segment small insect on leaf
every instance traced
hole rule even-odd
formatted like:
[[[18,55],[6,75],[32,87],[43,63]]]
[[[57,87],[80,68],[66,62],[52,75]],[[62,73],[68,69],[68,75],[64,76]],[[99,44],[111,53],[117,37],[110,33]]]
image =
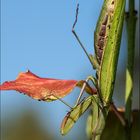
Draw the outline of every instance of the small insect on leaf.
[[[20,73],[17,79],[13,81],[4,82],[1,86],[0,84],[0,90],[15,90],[19,92],[23,93],[33,98],[34,99],[46,101],[52,101],[63,97],[69,94],[77,85],[80,86],[85,81],[69,80],[62,80],[47,78],[42,78],[37,76],[29,71],[28,72],[22,73]],[[95,90],[87,86],[87,92],[88,92],[92,94]]]
[[[92,96],[90,96],[81,103],[69,112],[67,114],[64,118],[61,124],[61,134],[64,135],[65,135],[69,132],[76,122],[80,117],[90,106],[92,102]]]

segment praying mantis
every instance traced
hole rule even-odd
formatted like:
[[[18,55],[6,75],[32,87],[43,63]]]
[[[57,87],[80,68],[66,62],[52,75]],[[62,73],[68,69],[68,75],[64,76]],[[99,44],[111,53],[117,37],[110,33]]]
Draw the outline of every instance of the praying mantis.
[[[104,2],[102,8],[96,27],[94,34],[94,42],[95,56],[91,55],[89,55],[80,40],[74,29],[75,26],[77,21],[78,14],[79,4],[78,4],[76,12],[76,19],[73,25],[72,32],[81,46],[89,60],[92,66],[96,71],[96,77],[90,76],[86,79],[81,90],[79,97],[77,100],[76,104],[72,110],[67,114],[62,123],[61,128],[61,132],[64,136],[71,129],[74,124],[83,113],[87,110],[89,106],[92,106],[92,114],[89,116],[88,121],[90,125],[89,127],[88,125],[88,133],[89,133],[92,140],[99,140],[101,136],[103,130],[105,126],[105,121],[109,111],[110,106],[112,106],[112,98],[115,80],[118,59],[122,32],[124,15],[125,4],[125,0],[104,0]],[[93,83],[97,90],[97,94],[96,95],[92,95],[80,103],[79,102],[86,86],[86,84],[89,80]],[[124,120],[120,117],[122,119],[120,119],[123,125],[125,125],[125,124]]]
[[[96,76],[88,76],[85,81],[69,80],[64,80],[48,78],[42,78],[28,71],[25,73],[20,73],[16,80],[12,81],[7,81],[0,85],[0,90],[15,90],[25,94],[31,97],[40,101],[51,101],[59,99],[61,101],[71,109],[64,118],[62,122],[61,129],[61,134],[64,135],[68,133],[74,124],[85,111],[91,106],[92,111],[87,120],[88,124],[87,129],[90,139],[95,140],[100,140],[110,108],[113,108],[114,113],[117,115],[123,125],[125,125],[125,122],[122,116],[121,116],[112,102],[112,97],[113,93],[116,74],[117,65],[119,53],[121,38],[123,24],[125,4],[125,0],[104,0],[103,6],[98,20],[94,34],[94,43],[95,55],[88,54],[84,46],[80,40],[75,30],[75,26],[77,22],[78,17],[79,3],[77,6],[76,14],[76,18],[72,28],[72,32],[85,53],[91,64],[93,68],[96,72]],[[67,95],[75,86],[79,86],[81,89],[79,96],[73,108],[66,103],[61,98]],[[85,90],[90,92],[90,96],[85,99],[81,101],[81,98]],[[91,81],[95,88],[94,90],[89,84],[89,81]]]

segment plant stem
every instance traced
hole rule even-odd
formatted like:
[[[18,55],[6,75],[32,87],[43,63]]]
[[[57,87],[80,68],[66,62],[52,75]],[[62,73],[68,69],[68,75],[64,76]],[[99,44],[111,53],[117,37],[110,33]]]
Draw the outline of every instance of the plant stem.
[[[126,20],[127,25],[128,45],[128,50],[127,61],[126,78],[126,82],[125,99],[125,115],[126,123],[127,123],[125,128],[126,134],[126,140],[131,140],[131,122],[132,118],[131,117],[132,104],[132,100],[133,84],[133,74],[134,64],[135,48],[135,37],[136,21],[136,17],[135,4],[135,0],[129,0],[129,12],[127,13]]]

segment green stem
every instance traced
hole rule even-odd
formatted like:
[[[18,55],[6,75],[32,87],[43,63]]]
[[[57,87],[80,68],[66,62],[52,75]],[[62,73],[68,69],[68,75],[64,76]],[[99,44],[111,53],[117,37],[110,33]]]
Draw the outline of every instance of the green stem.
[[[126,82],[125,99],[125,110],[126,108],[125,114],[125,118],[127,123],[125,128],[126,134],[126,138],[127,140],[131,140],[131,116],[132,104],[132,100],[133,84],[133,75],[134,63],[135,47],[135,37],[136,21],[136,16],[135,5],[135,1],[133,0],[129,0],[129,12],[127,13],[126,20],[127,26],[128,42],[128,50],[127,61],[126,78]]]

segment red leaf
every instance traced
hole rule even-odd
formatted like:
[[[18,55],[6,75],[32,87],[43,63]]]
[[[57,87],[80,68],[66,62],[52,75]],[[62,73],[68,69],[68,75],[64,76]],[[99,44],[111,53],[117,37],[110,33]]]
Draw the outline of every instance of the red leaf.
[[[61,98],[65,96],[71,92],[74,88],[74,87],[78,85],[79,87],[79,82],[81,83],[83,83],[83,81],[69,80],[62,80],[47,78],[41,78],[37,76],[29,71],[25,73],[20,73],[17,79],[13,81],[4,82],[1,86],[0,84],[0,90],[15,90],[19,92],[23,93],[33,98],[34,99],[49,101],[55,100],[59,98]],[[92,89],[89,87],[87,87],[88,92],[92,94],[97,91]]]

